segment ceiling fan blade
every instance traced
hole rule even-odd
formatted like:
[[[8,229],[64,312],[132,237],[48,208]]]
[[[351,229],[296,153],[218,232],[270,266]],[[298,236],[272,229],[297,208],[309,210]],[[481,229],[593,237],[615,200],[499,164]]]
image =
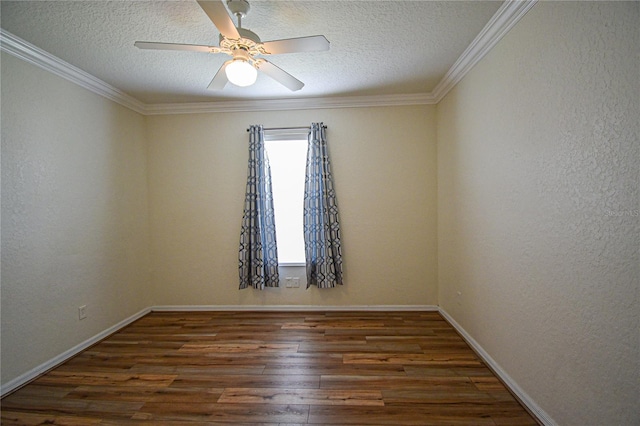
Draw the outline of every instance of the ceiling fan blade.
[[[222,90],[226,85],[228,81],[225,70],[226,66],[231,62],[231,60],[224,63],[220,68],[210,83],[207,89],[214,90]]]
[[[264,42],[263,45],[267,52],[271,54],[277,54],[303,52],[325,51],[330,49],[330,42],[322,35],[318,35],[314,36],[277,40]]]
[[[223,2],[219,0],[210,1],[198,0],[198,3],[224,37],[232,39],[239,39],[241,37],[236,27],[228,13],[226,8]]]
[[[216,53],[220,52],[219,47],[214,46],[198,45],[171,43],[148,42],[136,41],[133,45],[141,49],[165,50],[188,51],[192,51],[208,53]]]
[[[294,77],[280,68],[273,64],[263,59],[261,59],[257,64],[258,69],[266,74],[281,84],[293,91],[301,90],[304,85],[304,83],[298,80]]]

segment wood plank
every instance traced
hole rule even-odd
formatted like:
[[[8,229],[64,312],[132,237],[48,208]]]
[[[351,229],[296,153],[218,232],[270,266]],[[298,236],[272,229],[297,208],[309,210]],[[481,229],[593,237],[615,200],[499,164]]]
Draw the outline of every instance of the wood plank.
[[[387,365],[379,364],[375,365],[371,364],[364,365],[352,364],[348,365],[341,363],[314,365],[302,365],[268,364],[264,369],[263,374],[268,375],[356,375],[391,376],[407,376],[403,366],[399,365]]]
[[[244,387],[267,388],[319,388],[320,377],[316,375],[247,375],[243,376],[231,375],[224,375],[213,377],[203,376],[199,375],[193,376],[182,375],[177,377],[172,384],[171,388],[184,387],[213,388]]]
[[[406,354],[384,353],[352,353],[343,355],[343,362],[346,364],[387,364],[449,366],[478,366],[482,365],[481,361],[477,359],[473,353],[432,355],[433,354]]]
[[[356,329],[360,330],[383,329],[385,328],[385,324],[381,321],[347,320],[340,321],[315,321],[293,322],[289,322],[282,325],[282,330],[309,330],[318,329],[322,330],[337,329],[349,330]]]
[[[130,373],[137,373],[137,374],[154,372],[164,374],[170,374],[186,376],[200,375],[203,376],[236,375],[258,375],[263,374],[266,365],[236,365],[232,366],[211,364],[211,359],[209,362],[203,365],[157,365],[137,364],[132,366],[129,370]]]
[[[394,334],[400,336],[435,336],[438,334],[434,330],[425,328],[415,327],[395,327],[390,326],[386,327],[361,329],[356,329],[334,328],[325,330],[325,335],[342,336],[388,336],[391,330],[393,330]]]
[[[65,426],[87,426],[103,424],[101,419],[97,417],[56,415],[17,411],[3,410],[0,414],[0,424],[7,426],[31,426],[42,425]]]
[[[463,390],[459,389],[454,392],[446,392],[429,388],[422,387],[420,388],[410,389],[402,388],[398,389],[382,390],[384,401],[388,404],[408,404],[412,403],[421,404],[461,404],[473,402],[478,403],[495,403],[495,399],[487,393],[472,389]]]
[[[283,344],[261,343],[212,343],[210,344],[196,343],[182,345],[178,350],[178,352],[185,352],[224,353],[269,353],[276,352],[281,353],[285,352],[294,353],[298,351],[298,344]]]
[[[188,387],[180,387],[176,386],[160,390],[152,394],[147,402],[164,403],[200,403],[205,404],[217,402],[217,401],[224,391],[224,388],[213,388],[201,387],[201,388],[192,386]]]
[[[395,377],[391,378],[387,376],[351,375],[322,375],[320,387],[324,389],[424,389],[437,390],[443,392],[475,391],[477,390],[470,378],[458,376],[420,377]]]
[[[183,421],[177,420],[166,420],[166,419],[161,422],[161,426],[219,426],[227,424],[231,424],[226,422],[221,423],[213,420],[200,420],[202,421],[194,420]],[[99,424],[102,426],[126,426],[130,425],[137,426],[159,426],[159,422],[156,420],[128,419],[129,420],[119,419],[118,421],[104,420]],[[256,423],[232,422],[233,426],[285,426],[289,425],[294,426],[298,426],[303,423]]]
[[[245,388],[226,388],[217,402],[223,403],[260,404],[297,404],[320,405],[346,405],[369,406],[380,406],[384,405],[381,391],[361,390],[350,390],[346,391],[340,390],[306,389],[267,389]]]
[[[58,385],[91,385],[95,386],[112,385],[118,385],[130,387],[137,387],[156,388],[169,386],[177,376],[173,375],[140,374],[114,373],[90,372],[71,372],[55,370],[43,376],[36,380],[36,383],[41,384],[52,383]]]
[[[225,404],[221,403],[209,404],[183,404],[147,403],[139,413],[134,416],[134,420],[148,420],[164,424],[168,421],[205,421],[232,424],[240,423],[259,424],[264,422],[279,423],[296,423],[307,424],[309,406],[305,405],[245,404]]]
[[[344,425],[365,424],[370,426],[375,425],[401,425],[432,426],[446,426],[451,425],[466,426],[473,425],[480,426],[484,425],[495,426],[491,418],[483,413],[465,413],[465,406],[457,410],[445,410],[436,405],[399,404],[395,405],[387,405],[383,407],[325,406],[310,406],[308,424],[335,425]]]
[[[143,403],[149,401],[156,390],[141,389],[137,387],[115,386],[78,386],[64,398],[71,400],[87,400],[110,401],[117,401],[138,402]]]

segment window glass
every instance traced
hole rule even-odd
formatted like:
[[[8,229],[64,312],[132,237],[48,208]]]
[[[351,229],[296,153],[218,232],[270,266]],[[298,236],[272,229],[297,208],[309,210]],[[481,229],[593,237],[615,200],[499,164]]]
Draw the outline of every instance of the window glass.
[[[274,204],[276,232],[279,264],[285,264],[292,263],[305,264],[303,229],[303,210],[304,188],[307,148],[307,139],[302,140],[266,140],[265,145],[270,163]]]

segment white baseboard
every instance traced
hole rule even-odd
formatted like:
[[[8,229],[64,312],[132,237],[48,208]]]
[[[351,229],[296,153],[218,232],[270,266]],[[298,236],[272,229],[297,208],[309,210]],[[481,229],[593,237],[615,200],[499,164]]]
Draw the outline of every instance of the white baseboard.
[[[438,310],[441,315],[447,320],[482,359],[504,383],[519,399],[527,408],[544,426],[557,426],[557,423],[525,392],[520,387],[481,346],[478,342],[469,335],[464,328],[453,319],[441,306]]]
[[[147,314],[151,311],[148,307],[88,339],[64,352],[27,372],[4,384],[0,388],[0,397],[20,387],[64,362],[103,339],[128,325]]]
[[[438,306],[434,305],[356,305],[334,306],[312,305],[162,305],[158,306],[153,306],[149,309],[154,312],[189,311],[269,311],[292,312],[317,311],[438,311]]]

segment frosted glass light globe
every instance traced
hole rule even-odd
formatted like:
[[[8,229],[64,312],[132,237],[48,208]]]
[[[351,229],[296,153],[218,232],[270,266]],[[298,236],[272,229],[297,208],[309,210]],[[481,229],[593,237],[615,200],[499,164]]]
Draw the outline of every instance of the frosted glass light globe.
[[[225,71],[228,81],[237,86],[244,87],[254,84],[257,78],[257,69],[244,60],[234,60],[226,66]]]

